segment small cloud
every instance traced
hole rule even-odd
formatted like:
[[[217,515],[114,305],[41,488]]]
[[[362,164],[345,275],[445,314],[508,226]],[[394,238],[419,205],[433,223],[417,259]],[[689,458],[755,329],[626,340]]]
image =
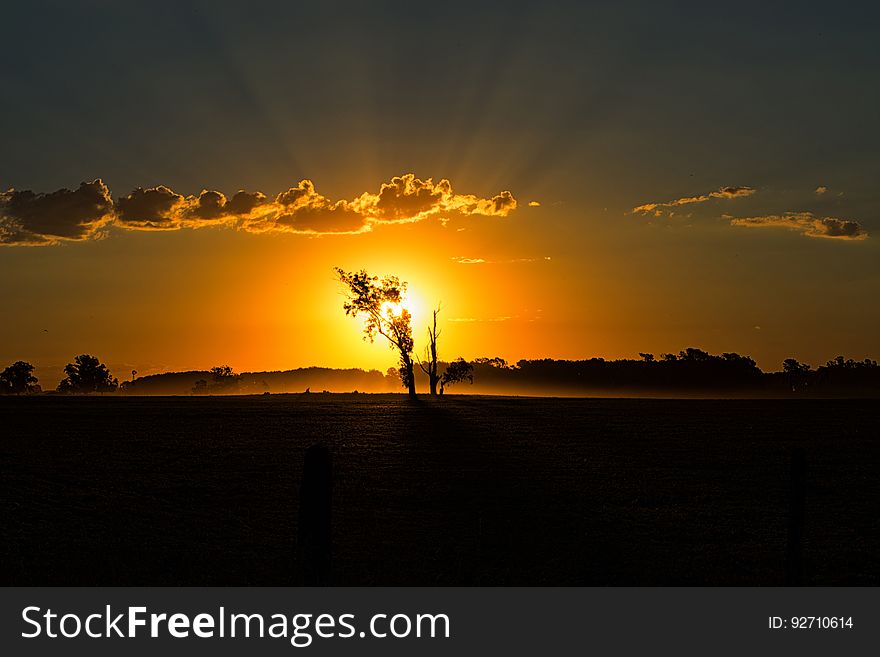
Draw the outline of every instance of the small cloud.
[[[528,202],[528,206],[531,207],[540,207],[541,205],[542,204],[538,201],[533,200]]]
[[[458,256],[450,258],[455,262],[459,264],[511,264],[536,262],[540,260],[547,261],[551,260],[551,257],[547,256],[540,258],[517,258],[502,260],[489,260],[482,258],[473,258]]]
[[[855,221],[830,217],[818,218],[810,212],[790,212],[780,215],[772,215],[738,218],[731,218],[730,222],[732,226],[748,227],[783,228],[796,231],[805,236],[810,237],[846,240],[864,240],[868,238],[868,233],[859,223]]]
[[[825,186],[819,186],[814,190],[815,194],[820,195],[825,194],[828,190],[829,189]]]
[[[752,328],[754,328],[754,330],[761,330],[761,326],[760,325],[756,325]]]
[[[513,316],[498,316],[500,317],[486,318],[458,317],[449,319],[448,321],[458,323],[475,323],[486,322],[490,323],[505,322],[516,318]]]
[[[655,202],[643,204],[632,209],[632,214],[652,214],[655,216],[661,216],[665,213],[667,208],[706,202],[712,199],[732,199],[750,196],[756,193],[756,189],[748,186],[725,186],[714,191],[690,197],[685,197],[666,202]]]
[[[735,187],[729,186],[727,187],[723,187],[716,191],[709,194],[710,197],[715,198],[724,198],[728,199],[744,197],[753,195],[756,191],[753,187],[741,186]]]

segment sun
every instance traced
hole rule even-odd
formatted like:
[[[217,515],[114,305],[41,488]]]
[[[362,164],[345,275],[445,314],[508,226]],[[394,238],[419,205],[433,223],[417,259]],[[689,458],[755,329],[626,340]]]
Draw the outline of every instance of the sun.
[[[424,306],[418,296],[412,290],[408,290],[398,303],[385,301],[381,304],[380,311],[383,317],[387,317],[389,313],[395,317],[399,316],[405,310],[409,312],[413,326],[419,326],[424,318]]]
[[[380,309],[381,315],[384,317],[391,315],[396,317],[400,315],[403,309],[408,309],[404,301],[402,301],[397,303],[388,301],[382,302]]]

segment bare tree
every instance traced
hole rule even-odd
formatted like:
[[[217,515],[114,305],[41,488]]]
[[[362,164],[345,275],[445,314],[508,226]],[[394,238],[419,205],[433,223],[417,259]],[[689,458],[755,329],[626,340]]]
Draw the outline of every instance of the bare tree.
[[[401,281],[395,276],[371,276],[364,270],[349,273],[336,266],[335,271],[339,280],[345,287],[346,300],[343,305],[346,315],[355,317],[362,316],[366,321],[364,329],[365,338],[372,342],[377,334],[382,336],[388,340],[390,347],[398,352],[400,360],[399,373],[403,386],[407,388],[410,398],[416,398],[413,353],[414,342],[412,337],[411,318],[409,311],[404,308],[395,309],[403,299],[407,284]]]
[[[437,396],[438,392],[438,387],[441,377],[438,371],[438,356],[437,343],[440,332],[437,326],[437,316],[440,310],[439,305],[433,312],[433,319],[432,324],[427,327],[428,345],[426,348],[426,363],[419,361],[419,368],[429,377],[429,388],[431,396]]]

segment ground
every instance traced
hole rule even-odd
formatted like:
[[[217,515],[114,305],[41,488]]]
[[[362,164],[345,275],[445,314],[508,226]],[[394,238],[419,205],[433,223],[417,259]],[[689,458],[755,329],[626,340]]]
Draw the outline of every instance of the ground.
[[[297,583],[297,521],[304,452],[311,444],[326,442],[333,456],[332,583],[358,585],[623,585],[774,585],[784,583],[792,447],[803,447],[807,464],[802,581],[815,585],[880,584],[880,479],[880,419],[871,401],[558,399],[455,396],[412,402],[402,395],[347,395],[314,394],[235,397],[1,397],[0,478],[2,585],[284,585]]]

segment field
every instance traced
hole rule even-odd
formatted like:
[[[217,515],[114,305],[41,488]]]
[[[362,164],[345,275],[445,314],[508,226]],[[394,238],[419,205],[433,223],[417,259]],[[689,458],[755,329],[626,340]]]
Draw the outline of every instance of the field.
[[[783,583],[790,502],[792,447],[803,447],[806,463],[803,582],[817,585],[880,584],[880,418],[872,401],[551,399],[455,396],[411,402],[401,395],[343,395],[315,394],[238,397],[1,397],[0,478],[2,585],[285,585],[297,582],[297,522],[304,453],[311,444],[326,442],[333,455],[332,583],[359,585],[642,585],[774,585]]]

